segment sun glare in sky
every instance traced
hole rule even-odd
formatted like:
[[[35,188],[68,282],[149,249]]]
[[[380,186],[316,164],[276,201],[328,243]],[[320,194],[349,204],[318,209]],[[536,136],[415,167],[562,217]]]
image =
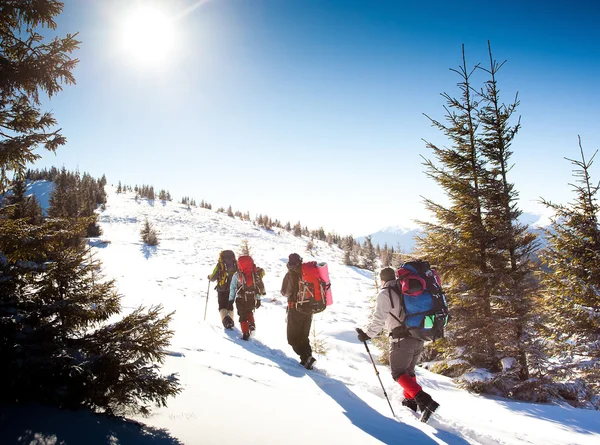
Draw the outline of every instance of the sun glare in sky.
[[[140,5],[127,14],[123,23],[120,37],[122,46],[127,56],[131,61],[144,66],[160,66],[168,60],[175,48],[176,34],[173,20],[165,11],[149,5]]]

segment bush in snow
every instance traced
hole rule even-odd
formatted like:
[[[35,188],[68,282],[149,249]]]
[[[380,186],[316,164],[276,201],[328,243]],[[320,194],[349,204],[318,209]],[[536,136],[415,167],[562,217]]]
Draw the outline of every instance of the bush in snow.
[[[157,233],[152,224],[146,218],[143,226],[140,232],[141,238],[143,242],[147,245],[152,246],[156,246],[159,244],[158,237]]]

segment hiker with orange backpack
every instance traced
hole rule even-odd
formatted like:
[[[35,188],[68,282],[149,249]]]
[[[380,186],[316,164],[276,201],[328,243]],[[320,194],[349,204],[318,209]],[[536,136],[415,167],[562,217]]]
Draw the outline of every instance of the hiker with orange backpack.
[[[218,262],[213,271],[208,277],[209,281],[217,281],[216,289],[218,294],[218,306],[223,325],[227,329],[232,329],[234,325],[233,316],[233,302],[229,302],[229,292],[232,278],[237,270],[237,263],[234,252],[230,250],[224,250],[220,252]]]
[[[232,304],[234,300],[235,302],[243,335],[242,339],[247,341],[251,333],[256,328],[254,316],[254,310],[261,306],[261,295],[266,295],[264,284],[261,279],[264,275],[264,270],[256,266],[253,260],[250,256],[245,255],[238,258],[238,271],[234,275],[231,282],[229,294],[229,300]]]

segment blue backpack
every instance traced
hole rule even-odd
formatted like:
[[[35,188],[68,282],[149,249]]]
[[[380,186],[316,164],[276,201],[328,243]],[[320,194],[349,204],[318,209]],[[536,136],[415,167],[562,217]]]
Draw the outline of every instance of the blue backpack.
[[[441,287],[441,281],[435,268],[431,268],[429,262],[420,260],[404,263],[396,273],[397,280],[388,290],[392,307],[394,308],[391,292],[392,288],[399,294],[403,310],[399,312],[400,318],[390,313],[402,325],[393,330],[392,337],[401,338],[409,336],[427,341],[433,341],[444,336],[444,328],[450,318],[446,299]]]

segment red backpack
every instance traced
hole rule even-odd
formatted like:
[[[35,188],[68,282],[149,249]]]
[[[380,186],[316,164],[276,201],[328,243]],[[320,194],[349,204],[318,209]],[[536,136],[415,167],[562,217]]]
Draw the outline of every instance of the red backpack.
[[[326,307],[326,300],[325,295],[330,286],[330,283],[325,283],[320,277],[319,268],[316,261],[302,263],[301,268],[302,272],[299,285],[299,289],[297,303],[297,311],[308,313],[318,313],[323,311]]]
[[[238,296],[253,296],[259,293],[257,289],[257,269],[252,258],[249,256],[239,256],[238,261],[239,282],[240,288],[238,291]]]

